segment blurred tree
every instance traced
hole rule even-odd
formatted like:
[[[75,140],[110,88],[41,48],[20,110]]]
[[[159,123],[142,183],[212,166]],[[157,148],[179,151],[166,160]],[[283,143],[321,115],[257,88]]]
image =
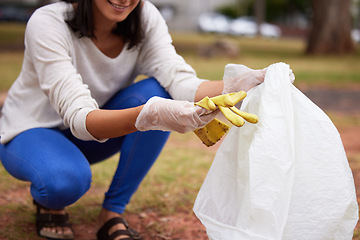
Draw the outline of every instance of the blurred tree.
[[[39,5],[42,6],[46,5],[52,2],[50,1],[52,0],[38,0]]]
[[[286,0],[261,0],[265,2],[264,3],[265,13],[264,12],[265,20],[270,22],[283,21],[290,15],[296,13],[300,13],[306,15],[310,4],[310,0],[290,0],[292,1]],[[256,8],[262,3],[257,0],[239,0],[240,4],[244,8],[246,8],[246,13],[244,14],[251,15],[256,15]]]
[[[312,24],[308,40],[306,52],[310,54],[325,54],[329,53],[342,54],[351,53],[355,51],[355,46],[351,37],[351,27],[350,4],[351,0],[311,0],[312,9],[313,11]]]
[[[265,1],[267,0],[255,0],[255,16],[257,27],[257,35],[259,36],[261,35],[260,31],[260,27],[263,22],[264,22],[265,18],[265,13],[266,5]]]

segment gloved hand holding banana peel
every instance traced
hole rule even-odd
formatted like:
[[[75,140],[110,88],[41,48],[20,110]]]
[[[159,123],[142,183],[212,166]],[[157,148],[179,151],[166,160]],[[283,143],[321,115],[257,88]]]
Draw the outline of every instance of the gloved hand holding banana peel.
[[[246,97],[247,93],[244,91],[239,91],[239,92],[220,95],[212,98],[206,97],[200,101],[195,103],[195,105],[199,106],[211,111],[216,110],[218,107],[222,113],[229,122],[238,127],[242,127],[245,123],[245,120],[249,122],[254,124],[258,122],[258,117],[254,114],[244,112],[239,110],[236,106],[237,103],[241,101]],[[224,134],[229,130],[229,126],[225,123],[215,118],[203,128],[198,129],[193,132],[202,140],[202,142],[207,146],[211,146],[221,139]]]

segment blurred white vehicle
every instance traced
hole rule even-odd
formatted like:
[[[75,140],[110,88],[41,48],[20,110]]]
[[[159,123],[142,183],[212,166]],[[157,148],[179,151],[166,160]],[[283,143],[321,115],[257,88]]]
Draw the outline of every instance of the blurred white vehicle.
[[[210,13],[205,13],[199,16],[198,23],[199,30],[203,32],[214,33],[228,33],[230,21],[229,18],[221,14],[212,12],[208,12]]]
[[[241,17],[231,21],[231,22],[229,26],[229,34],[240,36],[242,36],[253,37],[257,35],[257,25],[253,18],[251,17]],[[282,33],[280,28],[276,25],[267,23],[264,23],[260,25],[260,35],[264,37],[272,38],[276,38],[280,37]]]
[[[351,35],[354,42],[359,43],[360,43],[360,30],[358,29],[354,29],[351,31]]]

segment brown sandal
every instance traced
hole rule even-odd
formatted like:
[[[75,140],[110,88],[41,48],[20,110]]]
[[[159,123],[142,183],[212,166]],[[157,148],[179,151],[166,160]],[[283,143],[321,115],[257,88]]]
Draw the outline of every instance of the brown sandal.
[[[74,239],[74,234],[68,219],[69,219],[68,214],[57,214],[45,213],[41,213],[41,209],[47,210],[51,210],[47,208],[42,206],[34,200],[33,202],[36,207],[37,207],[36,218],[36,225],[37,233],[40,237],[44,237],[48,239],[57,240],[70,240]],[[72,233],[68,234],[61,233],[43,231],[44,228],[53,228],[55,227],[70,228]]]
[[[143,239],[139,234],[139,233],[130,228],[129,227],[125,219],[120,217],[114,217],[106,222],[98,231],[97,234],[97,240],[113,240],[117,238],[115,237],[122,236],[128,236],[127,238],[123,238],[120,240],[143,240]],[[124,225],[126,229],[122,230],[118,230],[109,235],[109,230],[114,226],[118,224],[122,224]]]

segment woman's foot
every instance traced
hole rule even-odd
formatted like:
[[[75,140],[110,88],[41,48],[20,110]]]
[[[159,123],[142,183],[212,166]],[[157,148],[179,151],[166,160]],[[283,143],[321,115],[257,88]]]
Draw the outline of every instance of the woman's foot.
[[[101,226],[97,234],[98,240],[110,240],[133,239],[137,239],[141,240],[142,238],[138,233],[128,227],[127,223],[125,219],[120,216],[122,215],[108,210],[104,208],[102,208],[102,209],[99,216],[99,225]]]
[[[43,227],[40,231],[40,233],[44,236],[52,235],[53,236],[57,236],[61,239],[68,239],[70,238],[65,238],[68,237],[73,238],[73,234],[74,236],[72,229],[69,227],[59,226],[55,226],[53,227]],[[66,214],[65,210],[41,210],[40,213],[45,214],[57,215],[66,216]]]
[[[37,231],[39,236],[44,237],[55,240],[60,239],[65,239],[70,240],[74,238],[74,234],[70,224],[68,220],[68,215],[64,209],[58,210],[54,210],[46,208],[34,201],[37,208],[36,221],[36,225]]]

